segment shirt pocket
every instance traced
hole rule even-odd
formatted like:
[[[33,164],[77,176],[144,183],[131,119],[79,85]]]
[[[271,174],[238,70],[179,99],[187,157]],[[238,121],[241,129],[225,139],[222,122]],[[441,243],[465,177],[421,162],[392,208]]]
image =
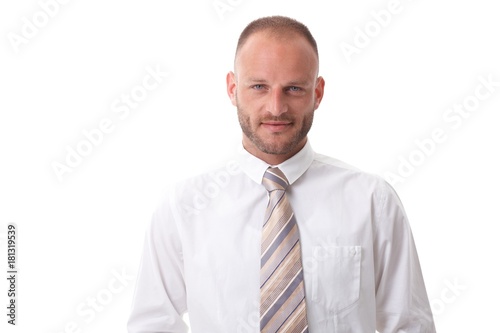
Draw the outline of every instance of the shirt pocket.
[[[316,246],[313,250],[314,257],[317,264],[312,273],[312,301],[318,303],[330,313],[339,313],[352,309],[359,299],[360,293],[361,253],[361,246]]]

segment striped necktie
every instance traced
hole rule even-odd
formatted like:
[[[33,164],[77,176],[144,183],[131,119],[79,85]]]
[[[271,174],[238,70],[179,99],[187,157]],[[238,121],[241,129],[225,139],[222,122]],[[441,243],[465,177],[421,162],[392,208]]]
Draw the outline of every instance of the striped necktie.
[[[308,332],[301,254],[298,229],[294,214],[285,194],[285,190],[289,184],[285,175],[277,168],[268,168],[264,175],[262,183],[269,192],[269,202],[267,207],[263,229],[261,248],[261,270],[260,274],[261,282],[260,327],[262,333],[273,333],[277,332],[288,333],[297,333]]]

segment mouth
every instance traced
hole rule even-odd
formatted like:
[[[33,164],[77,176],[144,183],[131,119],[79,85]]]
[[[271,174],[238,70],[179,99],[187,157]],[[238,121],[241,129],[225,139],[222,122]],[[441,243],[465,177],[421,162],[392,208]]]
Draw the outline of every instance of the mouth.
[[[265,121],[261,123],[263,127],[272,132],[281,132],[287,129],[292,126],[293,123],[289,121]]]

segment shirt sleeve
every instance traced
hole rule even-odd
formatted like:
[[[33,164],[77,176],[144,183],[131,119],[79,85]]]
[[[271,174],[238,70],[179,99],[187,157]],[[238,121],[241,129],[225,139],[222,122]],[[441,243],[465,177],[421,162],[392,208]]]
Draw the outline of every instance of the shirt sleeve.
[[[398,332],[415,333],[435,333],[435,328],[418,257],[413,237],[407,217],[401,202],[396,193],[390,185],[383,181],[379,197],[379,208],[374,241],[376,304],[376,314],[377,330],[382,333],[394,333]]]
[[[169,200],[167,196],[160,204],[154,213],[146,233],[141,261],[139,268],[131,312],[128,322],[128,333],[186,333],[188,329],[181,316],[187,311],[186,300],[186,292],[183,274],[183,260],[181,243]]]

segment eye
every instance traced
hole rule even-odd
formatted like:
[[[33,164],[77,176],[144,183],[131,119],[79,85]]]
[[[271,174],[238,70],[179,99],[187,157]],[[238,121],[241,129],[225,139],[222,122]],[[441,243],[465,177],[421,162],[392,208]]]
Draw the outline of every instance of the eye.
[[[257,85],[253,85],[252,88],[256,90],[261,90],[265,88],[264,85],[260,84],[255,84]]]
[[[294,86],[290,86],[292,87],[288,87],[288,90],[292,92],[300,92],[302,89],[300,87]]]

